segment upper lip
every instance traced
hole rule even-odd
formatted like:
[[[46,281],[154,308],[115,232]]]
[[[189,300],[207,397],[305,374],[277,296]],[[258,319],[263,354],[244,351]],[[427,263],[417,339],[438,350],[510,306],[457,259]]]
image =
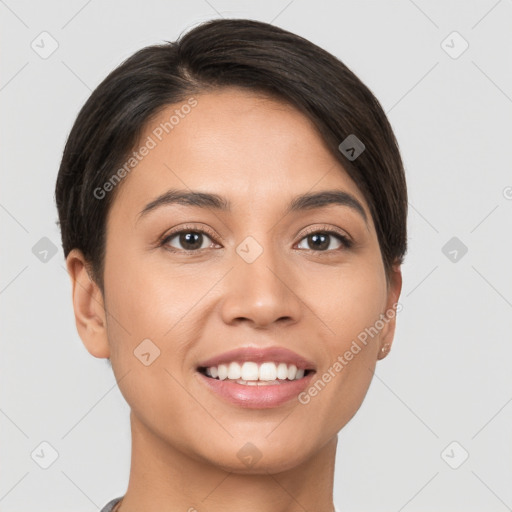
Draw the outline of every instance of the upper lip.
[[[235,349],[212,357],[202,362],[197,366],[205,368],[216,366],[234,361],[239,361],[241,362],[250,361],[258,363],[269,362],[283,362],[289,364],[293,364],[299,369],[304,369],[315,370],[315,364],[305,358],[286,348],[277,346],[264,348],[260,347],[252,347],[248,346]]]

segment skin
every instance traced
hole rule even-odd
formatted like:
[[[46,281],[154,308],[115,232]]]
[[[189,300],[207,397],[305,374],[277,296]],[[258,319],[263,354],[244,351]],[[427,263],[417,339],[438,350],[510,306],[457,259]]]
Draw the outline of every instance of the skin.
[[[203,386],[195,370],[200,361],[240,346],[284,346],[315,362],[320,376],[350,347],[354,339],[397,303],[402,285],[400,266],[395,266],[388,284],[374,225],[364,196],[326,146],[311,122],[297,110],[277,100],[232,87],[194,96],[199,104],[123,179],[107,220],[104,296],[87,271],[87,262],[76,248],[67,257],[77,329],[86,349],[97,358],[110,358],[119,387],[131,408],[132,460],[128,489],[120,507],[121,512],[191,510],[265,512],[332,511],[333,477],[338,433],[358,410],[368,390],[377,360],[385,356],[381,348],[392,343],[395,327],[394,316],[366,346],[305,406],[296,400],[271,409],[247,409],[227,403]],[[182,205],[166,205],[136,220],[143,207],[171,187],[221,194],[233,203],[232,213]],[[337,205],[283,215],[288,202],[298,194],[333,189],[349,192],[364,206],[369,223],[351,207]],[[178,235],[161,247],[157,242],[173,228],[192,224],[193,229],[209,229],[216,236],[204,235],[201,252],[185,254]],[[328,250],[317,250],[303,231],[309,227],[334,229],[354,240],[353,248],[345,248],[333,234]],[[246,263],[235,250],[248,235],[254,238],[264,251],[253,263]],[[150,366],[144,366],[133,351],[147,337],[162,351]],[[249,441],[263,456],[254,466],[246,466],[236,454]],[[147,126],[142,141],[180,105],[170,105]]]

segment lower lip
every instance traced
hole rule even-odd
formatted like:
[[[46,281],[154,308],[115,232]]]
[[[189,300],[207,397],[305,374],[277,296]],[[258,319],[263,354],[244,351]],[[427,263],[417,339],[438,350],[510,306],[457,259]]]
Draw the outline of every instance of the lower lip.
[[[300,379],[291,381],[285,380],[280,381],[280,384],[260,385],[244,385],[231,381],[215,379],[209,377],[197,371],[200,380],[206,384],[208,388],[233,404],[244,408],[263,409],[280,406],[293,399],[297,399],[298,395],[310,384],[311,379],[315,372],[312,372]]]

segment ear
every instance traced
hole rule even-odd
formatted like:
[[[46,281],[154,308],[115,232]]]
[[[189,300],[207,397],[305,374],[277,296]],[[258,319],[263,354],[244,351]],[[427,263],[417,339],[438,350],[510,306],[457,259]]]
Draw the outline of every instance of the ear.
[[[399,264],[397,264],[392,267],[388,285],[388,292],[383,321],[385,324],[381,331],[378,358],[380,360],[387,356],[392,344],[394,336],[396,324],[396,315],[401,308],[398,304],[402,286],[402,279],[401,268]]]
[[[90,354],[98,358],[110,358],[110,348],[108,343],[106,317],[103,295],[99,287],[90,275],[88,263],[79,249],[72,249],[66,259],[66,266],[72,282],[72,299],[76,325],[79,336]]]

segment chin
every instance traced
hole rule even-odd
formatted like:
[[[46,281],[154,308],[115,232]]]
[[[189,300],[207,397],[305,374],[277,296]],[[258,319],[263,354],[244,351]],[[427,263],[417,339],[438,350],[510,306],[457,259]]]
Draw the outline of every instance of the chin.
[[[302,464],[310,458],[312,449],[306,452],[304,443],[298,443],[283,445],[282,441],[271,443],[262,436],[262,442],[258,444],[258,439],[253,438],[253,442],[249,441],[235,441],[221,448],[215,453],[201,454],[209,463],[229,472],[240,474],[276,474],[290,470]],[[298,450],[299,445],[302,449]]]

